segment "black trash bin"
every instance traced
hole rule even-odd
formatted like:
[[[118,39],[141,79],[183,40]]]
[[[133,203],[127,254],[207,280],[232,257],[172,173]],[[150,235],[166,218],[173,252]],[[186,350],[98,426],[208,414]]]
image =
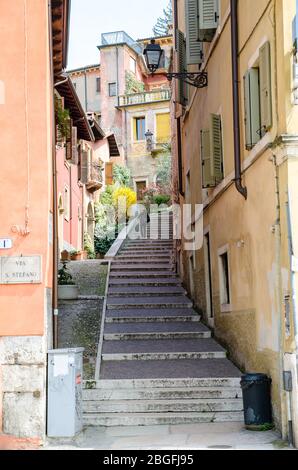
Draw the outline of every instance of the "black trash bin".
[[[241,385],[243,396],[244,411],[245,425],[248,430],[263,430],[273,428],[272,421],[271,400],[270,396],[271,380],[267,375],[258,373],[249,373],[242,376]]]

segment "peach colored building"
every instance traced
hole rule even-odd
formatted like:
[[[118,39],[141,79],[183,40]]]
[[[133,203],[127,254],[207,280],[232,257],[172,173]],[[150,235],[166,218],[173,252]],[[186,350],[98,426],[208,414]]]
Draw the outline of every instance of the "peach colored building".
[[[1,49],[0,72],[0,122],[3,159],[1,163],[0,178],[1,195],[0,212],[1,221],[0,232],[0,405],[0,448],[8,448],[18,438],[25,438],[22,445],[41,443],[45,435],[46,413],[46,379],[47,349],[53,346],[53,288],[56,282],[56,269],[53,264],[56,244],[54,234],[56,233],[53,176],[55,172],[55,135],[53,83],[66,67],[70,0],[54,0],[47,2],[40,0],[21,0],[17,2],[0,1],[0,43],[10,45]]]

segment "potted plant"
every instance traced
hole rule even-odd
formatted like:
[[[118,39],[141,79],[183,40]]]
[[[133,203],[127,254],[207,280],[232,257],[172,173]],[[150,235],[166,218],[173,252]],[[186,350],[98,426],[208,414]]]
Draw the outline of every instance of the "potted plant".
[[[85,251],[80,251],[74,250],[70,253],[71,259],[72,261],[76,261],[85,260],[87,259],[87,252]]]
[[[70,259],[70,253],[66,250],[65,250],[61,252],[61,261],[69,261]]]
[[[74,300],[78,299],[79,293],[79,289],[78,287],[73,280],[72,275],[68,272],[67,268],[67,264],[64,260],[62,267],[59,269],[58,274],[58,298],[61,300]]]

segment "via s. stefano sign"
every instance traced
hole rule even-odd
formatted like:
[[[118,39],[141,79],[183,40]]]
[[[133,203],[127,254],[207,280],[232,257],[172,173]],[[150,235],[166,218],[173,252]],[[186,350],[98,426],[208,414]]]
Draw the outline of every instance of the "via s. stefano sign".
[[[38,284],[42,282],[42,260],[40,255],[34,255],[36,256],[4,257],[0,257],[0,284]]]

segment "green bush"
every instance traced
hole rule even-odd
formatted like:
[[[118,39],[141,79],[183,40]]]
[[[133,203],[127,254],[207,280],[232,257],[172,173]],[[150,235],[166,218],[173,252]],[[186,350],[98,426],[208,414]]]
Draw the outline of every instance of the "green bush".
[[[95,259],[95,256],[94,245],[90,236],[88,233],[85,233],[84,236],[84,249],[87,253],[88,255],[88,259]]]
[[[75,285],[75,283],[73,280],[72,275],[68,272],[66,263],[64,262],[62,267],[59,269],[58,274],[58,285]]]
[[[154,203],[160,206],[162,204],[167,204],[169,203],[171,198],[170,197],[169,195],[158,195],[154,197]]]

